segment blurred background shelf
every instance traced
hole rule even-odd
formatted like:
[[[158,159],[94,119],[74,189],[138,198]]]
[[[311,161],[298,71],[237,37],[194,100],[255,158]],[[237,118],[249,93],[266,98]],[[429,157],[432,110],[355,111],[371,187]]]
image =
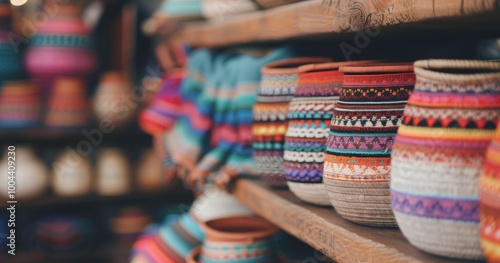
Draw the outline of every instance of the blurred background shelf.
[[[89,251],[86,255],[77,259],[46,258],[39,258],[33,255],[27,253],[23,253],[7,258],[6,263],[65,263],[69,262],[76,263],[86,263],[90,262],[95,263],[105,263],[109,262],[120,263],[124,263],[128,262],[128,257],[130,249],[130,245],[120,244],[115,245],[102,247],[94,250]]]
[[[166,38],[170,41],[178,41],[201,47],[215,47],[301,38],[310,38],[324,36],[331,36],[364,30],[377,27],[385,27],[399,25],[404,25],[408,28],[424,30],[431,28],[461,28],[474,27],[478,29],[477,25],[484,27],[493,27],[500,22],[500,2],[496,0],[446,1],[422,0],[385,0],[381,1],[369,0],[356,1],[324,0],[310,0],[266,10],[230,17],[215,21],[193,22],[182,23],[178,32]]]
[[[147,201],[153,200],[165,203],[173,203],[188,202],[192,201],[192,192],[184,189],[169,189],[156,190],[152,192],[140,191],[135,191],[124,195],[112,196],[88,195],[84,196],[70,197],[58,196],[53,194],[49,194],[33,199],[18,199],[16,206],[21,208],[30,207],[34,207],[39,208],[45,206],[49,206],[76,205],[91,204],[96,205],[106,203],[118,202]],[[7,200],[2,199],[0,207],[8,207]]]
[[[246,179],[241,179],[236,182],[233,195],[244,204],[266,219],[315,248],[337,262],[423,262],[427,263],[434,262],[461,262],[461,261],[434,256],[421,251],[410,245],[398,228],[379,228],[362,226],[351,223],[343,219],[330,207],[322,207],[305,204],[289,191],[270,189],[259,182]],[[465,262],[476,262],[474,261],[462,261]]]

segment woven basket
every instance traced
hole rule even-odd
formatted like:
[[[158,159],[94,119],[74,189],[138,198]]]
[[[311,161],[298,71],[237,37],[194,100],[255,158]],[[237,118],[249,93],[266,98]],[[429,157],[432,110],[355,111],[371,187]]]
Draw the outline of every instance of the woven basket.
[[[294,97],[290,103],[288,115],[289,123],[285,139],[284,154],[286,178],[291,191],[303,201],[319,205],[328,205],[328,195],[322,182],[323,178],[323,164],[329,125],[342,85],[343,75],[338,71],[339,67],[352,64],[352,62],[334,62],[300,66],[299,71],[299,85]]]
[[[252,128],[252,132],[254,140],[253,145],[253,158],[256,164],[258,171],[262,178],[269,186],[277,188],[286,188],[286,182],[284,174],[283,150],[284,138],[287,128],[287,119],[288,105],[294,94],[298,84],[298,67],[305,64],[329,61],[330,60],[325,58],[305,57],[301,58],[293,58],[270,63],[263,67],[261,71],[262,77],[258,93],[257,103],[253,106],[253,114],[254,122]]]
[[[500,229],[500,145],[500,128],[498,128],[495,137],[488,150],[482,175],[480,179],[479,199],[480,203],[481,233],[481,244],[484,255],[489,262],[500,262],[500,236],[498,236]]]
[[[412,91],[415,81],[412,64],[381,64],[375,63],[371,65],[359,66],[348,66],[340,68],[344,75],[343,88],[332,119],[329,137],[327,143],[327,154],[324,167],[324,181],[327,187],[331,203],[342,217],[353,222],[366,225],[390,227],[397,226],[391,207],[389,186],[390,176],[390,155],[394,138],[403,114],[405,103]]]
[[[29,128],[37,126],[40,121],[40,114],[42,106],[42,100],[38,88],[30,82],[20,81],[7,81],[2,84],[3,89],[0,92],[0,128]]]
[[[479,217],[478,182],[486,149],[494,135],[500,113],[500,63],[480,61],[452,60],[428,60],[414,62],[417,79],[415,90],[409,100],[393,148],[391,174],[391,200],[396,219],[404,235],[415,246],[427,252],[443,256],[468,259],[479,259],[483,257],[480,249],[479,234]]]

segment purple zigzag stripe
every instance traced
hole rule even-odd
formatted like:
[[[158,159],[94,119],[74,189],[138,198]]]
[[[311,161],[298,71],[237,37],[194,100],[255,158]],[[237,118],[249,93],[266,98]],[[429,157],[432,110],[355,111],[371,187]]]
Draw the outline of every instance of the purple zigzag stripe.
[[[478,200],[449,199],[433,197],[418,196],[402,193],[392,190],[391,191],[391,201],[393,209],[398,212],[419,217],[442,219],[470,222],[479,222],[479,204]]]

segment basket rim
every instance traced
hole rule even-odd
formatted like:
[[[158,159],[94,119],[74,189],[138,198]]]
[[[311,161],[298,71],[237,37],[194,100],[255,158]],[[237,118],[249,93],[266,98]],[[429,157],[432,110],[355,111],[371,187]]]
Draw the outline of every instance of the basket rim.
[[[443,59],[432,59],[428,60],[419,60],[414,63],[417,78],[422,78],[427,80],[439,82],[460,84],[492,82],[500,82],[500,62],[481,60],[465,60]],[[495,70],[499,72],[483,73],[447,73],[436,71],[440,69],[480,69]]]

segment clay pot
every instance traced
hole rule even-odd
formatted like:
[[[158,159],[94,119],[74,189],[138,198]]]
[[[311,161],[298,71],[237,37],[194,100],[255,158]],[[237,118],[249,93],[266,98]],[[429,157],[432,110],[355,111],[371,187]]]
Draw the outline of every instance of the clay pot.
[[[9,174],[7,173],[9,165],[8,165],[9,157],[15,157],[16,170],[15,171],[15,199],[27,199],[34,198],[41,195],[46,191],[48,183],[48,170],[46,164],[39,160],[32,148],[22,146],[20,147],[16,147],[14,154],[9,154],[5,152],[2,160],[0,163],[0,167],[4,172],[0,174],[0,195],[6,198],[9,196],[8,189],[8,178]]]
[[[200,247],[197,247],[190,252],[186,260],[187,263],[201,263],[200,258],[202,249],[201,245]]]
[[[78,4],[58,4],[59,9],[56,15],[48,17],[45,23],[40,24],[30,42],[30,46],[26,56],[26,65],[28,72],[42,90],[42,92],[46,97],[51,92],[55,79],[59,77],[71,77],[80,78],[84,80],[90,76],[96,68],[97,61],[92,50],[91,40],[89,36],[89,32],[80,17],[81,9]]]
[[[36,126],[40,123],[41,100],[38,88],[34,86],[31,82],[25,81],[16,81],[12,82],[4,82],[3,88],[0,92],[0,127],[7,128],[31,128]]]
[[[125,155],[121,150],[113,148],[107,148],[100,151],[97,160],[97,179],[96,192],[100,195],[110,196],[115,195],[122,195],[131,191],[131,183],[132,177],[130,171],[129,163]]]
[[[416,83],[414,91],[409,99],[392,151],[391,178],[391,197],[393,210],[400,229],[411,244],[429,253],[456,258],[471,259],[479,259],[483,257],[480,247],[479,180],[487,148],[494,136],[500,114],[500,63],[496,62],[461,60],[425,60],[415,62]]]
[[[83,80],[72,78],[57,78],[55,82],[53,91],[47,105],[47,111],[45,117],[45,124],[47,127],[59,129],[75,129],[82,128],[88,125],[89,121],[89,110],[88,103],[85,96],[85,88]]]
[[[356,64],[365,64],[369,62],[363,61],[361,62],[338,62],[307,65],[299,67],[299,84],[294,96],[289,105],[288,114],[288,127],[285,138],[284,150],[285,174],[288,186],[293,193],[303,201],[318,205],[329,206],[330,202],[323,181],[323,165],[330,122],[332,117],[335,104],[338,100],[342,86],[343,74],[337,70],[341,66]]]
[[[59,155],[53,164],[52,185],[53,191],[60,196],[81,196],[89,194],[92,192],[93,181],[92,178],[93,173],[91,164],[89,159],[79,154],[72,154],[65,151]]]
[[[324,180],[332,205],[343,218],[359,224],[374,226],[395,227],[396,223],[391,207],[389,186],[390,182],[390,168],[391,160],[390,156],[394,139],[403,115],[404,108],[415,84],[415,77],[412,64],[381,63],[363,66],[343,66],[338,70],[344,74],[343,86],[339,100],[336,104],[328,138],[324,168]]]
[[[131,85],[129,79],[125,76],[123,72],[117,71],[109,71],[104,73],[100,80],[97,92],[96,92],[93,104],[93,109],[96,116],[100,121],[108,121],[113,123],[116,125],[123,125],[134,117],[134,112],[137,106],[137,103],[131,103],[132,98],[131,93]]]
[[[264,66],[261,71],[262,76],[258,92],[257,102],[253,108],[254,121],[252,125],[253,143],[253,158],[259,174],[262,178],[269,186],[279,188],[287,188],[284,172],[283,148],[288,122],[287,116],[289,103],[295,93],[298,85],[299,73],[298,67],[305,64],[330,61],[326,58],[304,57],[302,58],[293,58],[270,63]]]
[[[276,262],[276,257],[273,250],[270,237],[278,231],[277,227],[262,218],[255,216],[247,216],[245,217],[240,217],[224,218],[208,221],[202,224],[206,237],[201,250],[200,258],[200,262],[208,263],[213,262],[226,262],[230,263],[243,261],[248,262]]]

